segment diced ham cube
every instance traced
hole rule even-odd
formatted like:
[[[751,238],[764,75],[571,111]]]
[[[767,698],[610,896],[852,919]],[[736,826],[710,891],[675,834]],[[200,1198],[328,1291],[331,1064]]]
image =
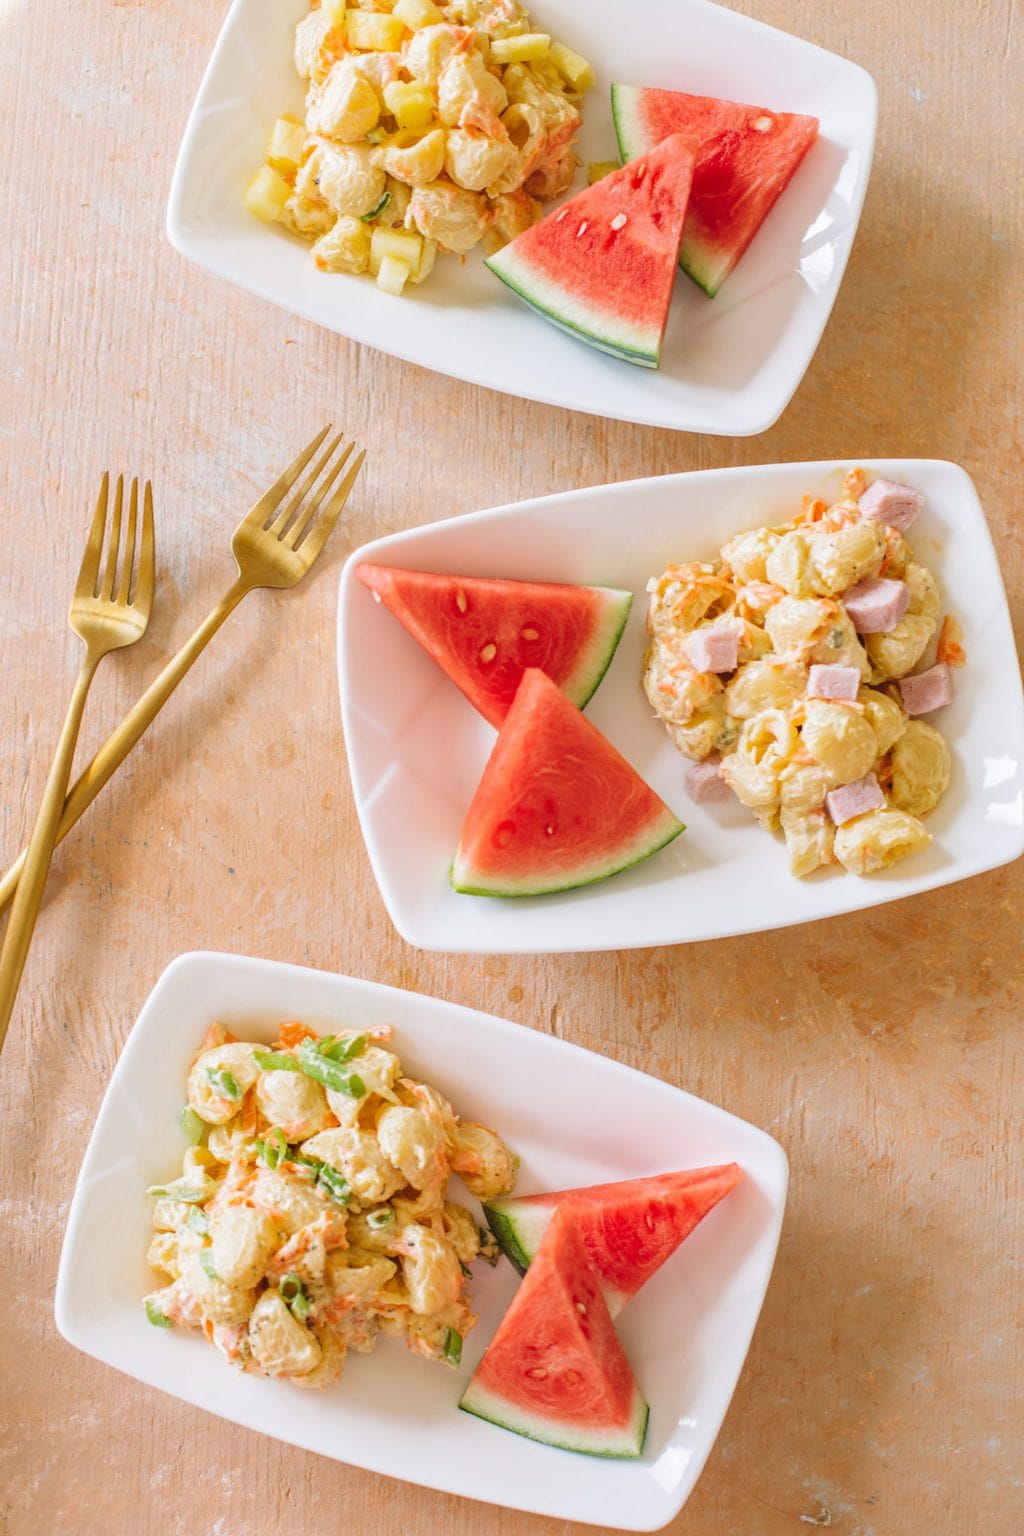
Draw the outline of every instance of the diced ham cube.
[[[806,691],[807,697],[853,702],[856,701],[860,682],[860,675],[857,668],[848,666],[815,664],[810,667],[808,684]]]
[[[883,808],[886,804],[885,797],[873,772],[860,779],[840,786],[826,794],[826,805],[832,821],[838,826],[868,812]]]
[[[687,638],[687,650],[691,664],[698,672],[721,673],[734,671],[737,667],[740,635],[738,628],[733,625],[718,625],[692,631]]]
[[[911,596],[906,582],[888,578],[867,578],[847,589],[840,599],[856,630],[861,634],[884,633],[894,628],[906,612]]]
[[[732,796],[732,791],[719,774],[720,760],[717,756],[698,762],[688,761],[684,771],[684,785],[687,793],[694,802],[699,804],[728,801]]]
[[[899,682],[900,695],[906,712],[913,716],[925,714],[952,702],[953,690],[950,669],[946,663],[939,663],[922,673],[904,677]]]
[[[877,479],[865,491],[859,499],[859,509],[864,520],[884,523],[902,532],[910,526],[924,505],[924,496],[912,487],[883,479]]]

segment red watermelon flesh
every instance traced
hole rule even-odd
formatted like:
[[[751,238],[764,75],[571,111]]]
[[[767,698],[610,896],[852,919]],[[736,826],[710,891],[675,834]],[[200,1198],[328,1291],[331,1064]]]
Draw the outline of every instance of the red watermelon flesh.
[[[672,134],[645,156],[582,191],[489,258],[485,264],[532,307],[561,328],[598,349],[643,366],[658,368],[698,141]]]
[[[487,1220],[504,1252],[522,1273],[533,1264],[553,1220],[561,1211],[569,1215],[597,1274],[611,1315],[615,1316],[714,1207],[736,1186],[742,1174],[738,1165],[733,1163],[578,1189],[496,1200],[484,1205]]]
[[[634,161],[669,136],[683,133],[697,138],[699,147],[679,257],[683,269],[711,296],[715,295],[750,243],[818,135],[819,119],[734,102],[666,90],[612,85],[612,107],[621,155],[625,161]]]
[[[603,879],[651,855],[683,831],[682,823],[607,740],[543,672],[528,667],[502,727],[466,817],[450,876],[455,891],[490,896],[522,896],[560,891]]]
[[[463,1410],[534,1440],[566,1449],[607,1457],[632,1458],[641,1455],[649,1413],[618,1338],[596,1278],[571,1221],[556,1220],[458,1403]]]
[[[363,563],[355,573],[427,651],[484,717],[498,728],[508,713],[526,667],[540,667],[579,707],[585,705],[605,673],[625,626],[633,594],[613,589],[562,584],[463,577],[398,569]]]

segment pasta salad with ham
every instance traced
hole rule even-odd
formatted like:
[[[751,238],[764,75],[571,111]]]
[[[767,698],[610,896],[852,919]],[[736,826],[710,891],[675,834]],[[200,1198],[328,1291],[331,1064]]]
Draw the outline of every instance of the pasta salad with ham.
[[[725,544],[717,561],[673,566],[649,582],[648,643],[643,674],[646,696],[687,761],[686,786],[695,801],[738,799],[767,830],[782,830],[796,877],[835,863],[860,876],[884,869],[932,842],[924,822],[949,784],[950,750],[936,726],[923,718],[952,701],[952,668],[965,663],[956,619],[940,618],[941,600],[933,575],[915,557],[905,535],[924,503],[914,488],[879,478],[869,486],[859,469],[847,475],[835,505],[810,496],[792,522],[745,531]],[[925,660],[934,639],[935,661]]]
[[[271,1047],[237,1039],[220,1024],[211,1027],[190,1068],[182,1126],[189,1141],[179,1176],[146,1192],[155,1199],[148,1262],[164,1279],[143,1303],[151,1324],[199,1329],[229,1362],[246,1371],[322,1388],[339,1380],[348,1350],[372,1352],[380,1336],[396,1338],[425,1358],[458,1364],[464,1339],[476,1322],[466,1284],[474,1260],[497,1261],[498,1247],[467,1207],[448,1198],[449,1179],[457,1171],[470,1193],[487,1200],[512,1190],[518,1162],[496,1131],[461,1119],[435,1087],[404,1075],[387,1027],[320,1037],[302,1023],[287,1022]]]
[[[307,89],[304,121],[281,117],[273,125],[265,164],[252,179],[243,198],[248,210],[310,242],[313,261],[324,272],[372,273],[381,287],[393,294],[428,277],[439,250],[461,255],[482,242],[490,254],[540,218],[542,204],[568,189],[579,163],[573,148],[581,123],[580,100],[594,79],[586,60],[534,27],[519,0],[399,0],[385,4],[316,0],[295,31],[295,66]]]

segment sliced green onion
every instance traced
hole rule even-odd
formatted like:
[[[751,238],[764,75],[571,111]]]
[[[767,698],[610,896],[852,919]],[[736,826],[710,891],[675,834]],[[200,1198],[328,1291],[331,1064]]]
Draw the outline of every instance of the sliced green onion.
[[[214,1266],[211,1247],[204,1247],[199,1254],[199,1262],[204,1272],[210,1279],[219,1280],[220,1278]]]
[[[836,627],[831,630],[829,638],[830,649],[840,649],[843,643],[844,633],[841,627]]]
[[[256,1151],[257,1155],[271,1171],[275,1171],[288,1154],[288,1142],[281,1127],[273,1127],[264,1139],[256,1142]]]
[[[346,1071],[342,1063],[325,1056],[310,1041],[304,1041],[299,1048],[299,1062],[302,1071],[313,1080],[334,1091],[342,1092],[353,1098],[360,1098],[366,1094],[365,1084],[356,1074]]]
[[[449,1327],[446,1331],[443,1353],[443,1358],[451,1365],[458,1366],[461,1360],[463,1337],[457,1330]]]
[[[144,1302],[145,1313],[148,1320],[154,1327],[167,1328],[172,1326],[171,1320],[157,1305],[153,1298],[147,1297]]]
[[[187,1226],[197,1233],[205,1235],[209,1230],[209,1218],[205,1211],[198,1206],[193,1206],[188,1213]]]
[[[379,1230],[390,1226],[395,1219],[393,1210],[387,1206],[367,1213],[366,1220],[369,1227],[373,1230]]]
[[[364,1033],[348,1037],[329,1036],[318,1042],[316,1048],[320,1055],[339,1063],[345,1063],[365,1049],[368,1038]]]
[[[350,1197],[350,1188],[343,1175],[333,1168],[326,1164],[322,1164],[318,1172],[318,1181],[336,1201],[342,1204],[346,1204]]]
[[[206,1128],[205,1123],[191,1107],[186,1106],[181,1110],[179,1121],[182,1131],[190,1144],[197,1145],[201,1140]]]
[[[224,1098],[234,1102],[240,1101],[244,1097],[236,1079],[232,1073],[226,1069],[212,1068],[206,1068],[206,1077],[212,1087]]]
[[[262,1071],[279,1070],[301,1072],[302,1068],[292,1055],[282,1052],[254,1050],[253,1058]]]
[[[468,1279],[472,1277],[472,1272],[470,1268],[467,1264],[460,1260],[459,1262],[459,1266],[463,1276]]]
[[[375,207],[360,217],[362,221],[368,222],[384,211],[390,202],[392,197],[390,190],[386,190],[381,198]]]
[[[303,1321],[309,1316],[311,1305],[301,1277],[293,1273],[289,1273],[282,1278],[279,1285],[279,1291],[282,1299],[297,1320]]]
[[[168,1184],[151,1186],[145,1191],[149,1195],[161,1199],[166,1199],[194,1204],[203,1203],[213,1192],[213,1182],[206,1178],[200,1186],[190,1182],[185,1176]]]

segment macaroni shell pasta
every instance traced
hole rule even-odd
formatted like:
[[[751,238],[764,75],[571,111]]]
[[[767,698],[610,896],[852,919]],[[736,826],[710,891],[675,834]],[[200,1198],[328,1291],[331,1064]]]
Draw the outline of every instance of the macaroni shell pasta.
[[[922,614],[908,613],[889,632],[866,635],[865,646],[873,667],[876,680],[904,677],[913,669],[921,658],[936,628],[935,621]]]
[[[780,792],[779,776],[796,751],[798,739],[795,726],[789,714],[781,710],[769,710],[744,722],[734,751],[723,760],[721,775],[744,804],[751,808],[772,807],[778,803]]]
[[[893,747],[891,756],[892,778],[891,799],[897,808],[915,817],[923,817],[933,810],[949,782],[951,771],[951,755],[947,744],[939,732],[928,723],[920,720],[911,720]]]
[[[801,736],[804,747],[833,777],[836,783],[850,782],[862,777],[870,771],[878,755],[877,739],[870,723],[862,716],[841,704],[814,699],[806,701],[804,723]]]
[[[889,867],[898,861],[927,847],[931,842],[931,837],[918,819],[899,809],[885,808],[864,814],[836,829],[834,847],[836,857],[845,868],[854,874],[865,875]]]
[[[835,830],[824,810],[798,811],[783,806],[780,818],[789,856],[791,874],[800,877],[806,876],[818,868],[835,862],[833,849]]]
[[[724,696],[726,712],[737,719],[746,720],[766,710],[789,710],[803,694],[807,683],[807,668],[798,663],[771,658],[755,660],[738,670],[726,687]]]
[[[867,687],[861,687],[858,691],[857,700],[863,707],[865,716],[875,733],[878,756],[886,755],[907,729],[907,717],[899,703],[887,694]]]

